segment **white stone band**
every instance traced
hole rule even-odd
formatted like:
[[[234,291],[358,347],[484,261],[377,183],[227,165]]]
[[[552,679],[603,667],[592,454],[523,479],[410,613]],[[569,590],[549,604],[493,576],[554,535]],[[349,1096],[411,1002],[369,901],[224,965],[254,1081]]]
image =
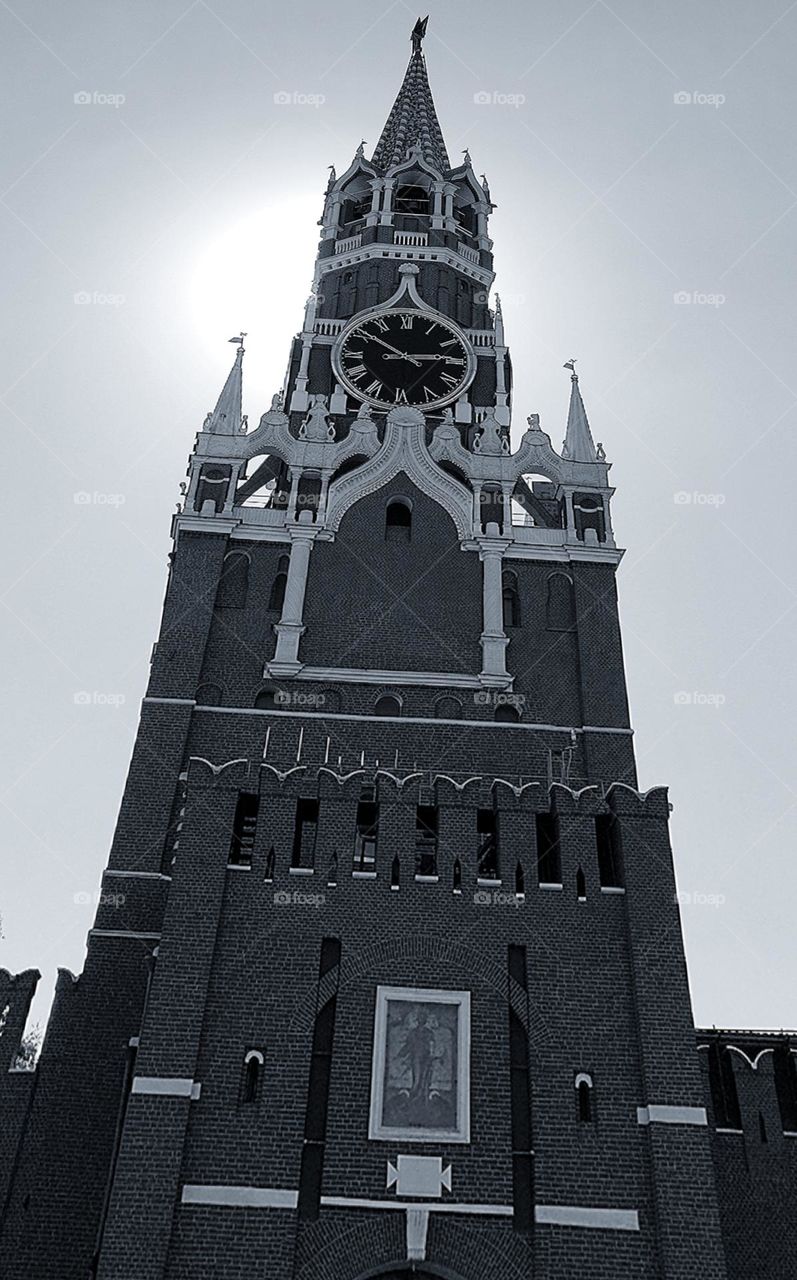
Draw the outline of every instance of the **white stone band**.
[[[657,1105],[652,1104],[647,1106],[637,1108],[637,1120],[639,1125],[645,1126],[652,1123],[689,1125],[702,1127],[708,1125],[706,1108],[695,1106]]]

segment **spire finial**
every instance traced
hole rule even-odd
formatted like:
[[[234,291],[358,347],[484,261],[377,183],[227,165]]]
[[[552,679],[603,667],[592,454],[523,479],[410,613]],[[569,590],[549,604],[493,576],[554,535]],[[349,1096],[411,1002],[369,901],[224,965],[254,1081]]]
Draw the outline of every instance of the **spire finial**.
[[[572,358],[562,366],[571,371],[571,380],[578,382],[578,376],[575,370],[576,358]]]
[[[419,56],[422,52],[422,42],[425,36],[428,22],[428,15],[424,19],[418,18],[411,34],[413,54]]]

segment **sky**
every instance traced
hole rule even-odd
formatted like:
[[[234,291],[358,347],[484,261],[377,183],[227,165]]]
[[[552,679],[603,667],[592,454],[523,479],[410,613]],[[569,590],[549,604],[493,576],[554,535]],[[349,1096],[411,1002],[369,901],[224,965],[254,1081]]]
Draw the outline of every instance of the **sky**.
[[[533,411],[559,447],[570,393],[564,362],[575,355],[594,436],[612,463],[614,534],[627,552],[618,575],[628,678],[642,787],[670,785],[673,842],[696,1020],[704,1026],[794,1027],[797,772],[793,732],[795,620],[793,497],[797,411],[794,290],[797,159],[795,154],[797,6],[785,0],[672,2],[435,0],[425,46],[429,75],[452,163],[467,146],[498,207],[490,225],[515,377],[514,438]],[[346,169],[362,137],[372,150],[404,73],[416,11],[403,2],[141,1],[3,2],[0,6],[0,61],[5,100],[0,127],[0,247],[5,300],[0,315],[0,407],[4,444],[2,602],[2,770],[0,774],[0,965],[43,972],[33,1019],[44,1017],[58,966],[80,971],[126,774],[163,598],[170,527],[193,438],[216,398],[234,353],[226,339],[247,331],[244,410],[255,423],[278,388],[311,281],[327,166]]]

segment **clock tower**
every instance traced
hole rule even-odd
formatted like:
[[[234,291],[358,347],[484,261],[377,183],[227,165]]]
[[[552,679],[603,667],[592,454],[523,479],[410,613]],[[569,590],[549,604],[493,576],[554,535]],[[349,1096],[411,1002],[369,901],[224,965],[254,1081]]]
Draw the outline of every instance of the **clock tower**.
[[[243,335],[218,400],[199,430],[177,516],[163,614],[127,783],[82,975],[62,973],[40,1063],[31,1074],[14,1057],[36,974],[0,975],[1,1097],[9,1100],[0,1159],[0,1269],[7,1280],[184,1280],[330,1280],[573,1280],[721,1280],[750,1273],[727,1267],[723,1226],[740,1185],[737,1165],[727,1165],[722,1219],[710,1144],[729,1079],[724,1041],[709,1037],[705,1085],[692,1020],[668,831],[666,788],[638,789],[614,578],[622,556],[612,533],[610,465],[592,433],[573,361],[561,448],[531,412],[511,443],[513,377],[494,280],[488,184],[465,158],[452,167],[429,88],[419,19],[404,80],[370,160],[362,143],[347,170],[327,182],[312,290],[281,388],[255,428],[243,416]],[[794,1086],[793,1058],[779,1045],[781,1091]]]

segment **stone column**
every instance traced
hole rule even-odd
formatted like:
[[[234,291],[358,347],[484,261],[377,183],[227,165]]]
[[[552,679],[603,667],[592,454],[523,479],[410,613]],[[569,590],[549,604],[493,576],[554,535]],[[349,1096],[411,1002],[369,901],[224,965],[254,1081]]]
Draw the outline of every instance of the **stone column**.
[[[500,537],[498,523],[490,522],[487,527],[487,536],[480,538],[480,557],[483,567],[483,630],[480,640],[482,648],[482,671],[479,678],[483,686],[504,687],[511,681],[505,665],[505,651],[509,642],[503,628],[502,561],[508,540]]]
[[[274,657],[268,664],[268,673],[277,676],[294,676],[303,665],[298,659],[299,642],[304,631],[303,614],[310,556],[315,536],[312,514],[308,509],[299,513],[297,524],[290,528],[291,551],[282,614],[274,629],[277,636],[277,643]]]

